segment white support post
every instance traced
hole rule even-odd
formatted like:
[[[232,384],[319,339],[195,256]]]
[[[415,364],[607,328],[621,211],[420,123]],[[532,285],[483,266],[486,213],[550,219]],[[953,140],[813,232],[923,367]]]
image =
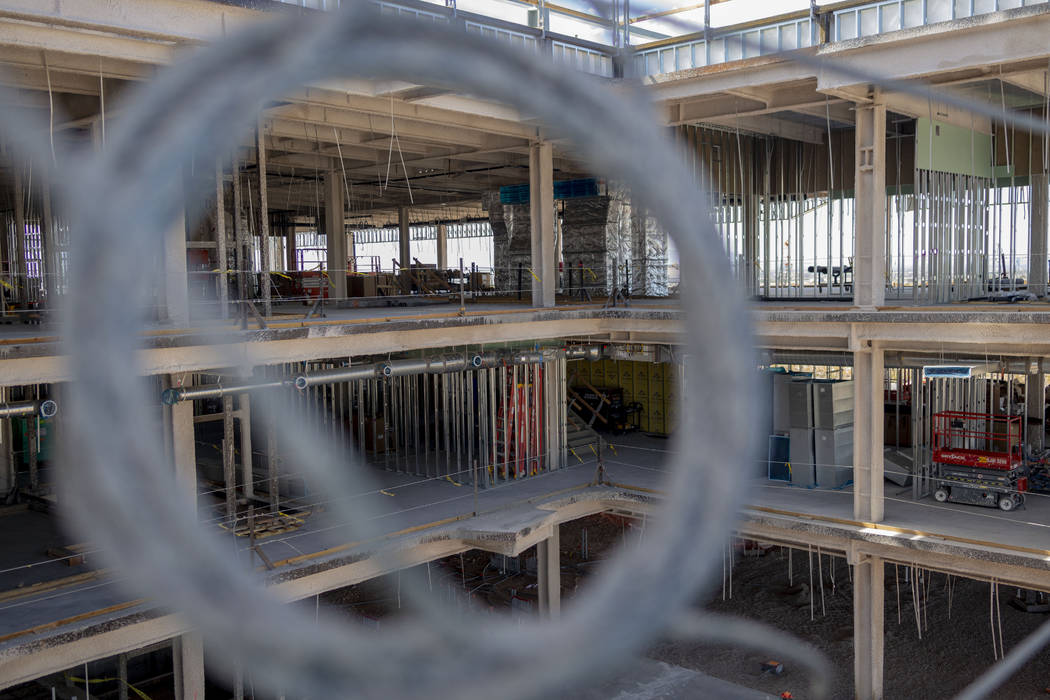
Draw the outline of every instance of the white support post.
[[[863,309],[873,309],[885,303],[885,226],[886,196],[885,157],[886,109],[877,92],[872,104],[858,104],[856,111],[855,227],[855,252],[853,270],[855,305]]]
[[[174,464],[175,476],[179,491],[188,500],[195,513],[197,501],[197,479],[193,409],[193,401],[181,401],[170,407],[170,432],[172,448],[171,454]],[[171,377],[171,386],[177,386],[175,378]]]
[[[853,583],[855,672],[855,697],[859,700],[883,700],[884,642],[884,563],[882,559],[865,555],[854,557]]]
[[[345,229],[345,212],[344,187],[341,171],[332,170],[327,173],[325,180],[325,226],[327,242],[327,264],[330,288],[329,292],[332,298],[339,300],[347,298],[347,239]]]
[[[229,266],[228,262],[223,174],[223,165],[221,157],[216,163],[216,192],[215,225],[217,268],[217,294],[219,302],[220,317],[226,319],[229,315],[229,299],[227,270]]]
[[[1029,371],[1026,377],[1026,406],[1028,421],[1025,438],[1027,445],[1034,449],[1039,450],[1043,449],[1045,441],[1044,426],[1045,396],[1045,379],[1043,363],[1043,358],[1029,358]]]
[[[259,227],[261,259],[261,287],[263,307],[263,315],[269,318],[272,314],[271,289],[271,272],[273,268],[271,257],[270,240],[270,224],[268,208],[268,183],[265,139],[261,118],[257,130],[257,159],[259,188]]]
[[[560,571],[560,536],[559,525],[554,525],[551,536],[537,544],[537,564],[539,612],[541,617],[557,620],[560,615],[560,596],[561,592]]]
[[[186,221],[184,206],[180,206],[177,216],[168,230],[164,240],[164,254],[165,300],[168,322],[174,326],[180,328],[189,327],[189,303],[187,257]]]
[[[1029,291],[1039,297],[1045,297],[1048,293],[1048,235],[1048,225],[1050,225],[1050,179],[1046,173],[1031,175],[1030,230],[1028,285]]]
[[[884,425],[884,351],[878,344],[868,340],[853,340],[854,375],[854,436],[853,451],[854,473],[854,518],[864,522],[880,522],[884,515],[884,453],[883,449]]]
[[[240,443],[242,470],[243,493],[246,498],[254,498],[254,465],[251,429],[251,401],[249,393],[239,394],[240,436]]]
[[[556,270],[554,231],[553,166],[553,151],[551,142],[543,141],[530,145],[530,209],[532,307],[551,307],[555,306]]]
[[[205,700],[205,681],[203,640],[199,634],[190,632],[181,636],[173,647],[173,653],[177,656],[178,662],[176,666],[176,689],[177,697],[187,700]]]
[[[448,251],[447,232],[447,224],[437,224],[436,244],[437,256],[437,262],[436,266],[438,270],[444,270],[448,268],[448,260],[447,255]]]

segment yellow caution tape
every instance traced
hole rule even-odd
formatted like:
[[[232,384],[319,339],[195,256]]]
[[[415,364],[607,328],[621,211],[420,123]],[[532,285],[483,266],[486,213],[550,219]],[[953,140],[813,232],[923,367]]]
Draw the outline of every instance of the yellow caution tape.
[[[216,268],[211,270],[212,273],[218,273],[233,274],[237,271],[230,269],[223,270],[219,268]]]
[[[104,678],[85,680],[85,679],[73,676],[66,677],[69,681],[89,684],[96,683],[119,682],[123,682],[118,678],[114,678],[110,677]],[[123,680],[125,686],[143,700],[152,700],[149,696],[142,691],[138,689],[133,685]]]
[[[531,268],[527,268],[529,272],[536,281],[542,283],[541,279],[537,276]]]
[[[618,454],[614,446],[610,444],[606,446],[612,451],[614,455],[618,456]]]
[[[588,446],[596,457],[598,455],[597,451],[596,451],[594,446],[593,443],[589,445]]]
[[[591,276],[593,281],[597,281],[597,277],[593,270],[591,268],[587,267],[588,268],[583,268],[588,272],[589,272]]]
[[[570,448],[570,453],[575,457],[582,463],[584,461],[579,456],[574,449]]]
[[[13,290],[14,288],[12,285],[5,281],[1,280],[0,281],[0,285],[8,289]]]
[[[271,271],[270,275],[276,275],[283,278],[294,281],[292,277],[283,273],[275,271]]]
[[[455,481],[450,477],[452,476],[446,476],[445,479],[450,483],[457,487],[462,486],[462,484]]]
[[[390,497],[394,497],[395,495],[394,493],[381,489],[380,492],[382,494]]]

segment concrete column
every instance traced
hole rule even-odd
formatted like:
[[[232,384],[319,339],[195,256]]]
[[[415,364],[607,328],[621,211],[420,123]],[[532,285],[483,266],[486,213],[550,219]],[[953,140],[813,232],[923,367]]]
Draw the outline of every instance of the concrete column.
[[[236,513],[236,464],[234,454],[234,422],[233,397],[227,394],[223,399],[223,435],[221,447],[222,451],[224,492],[226,507],[226,518],[228,523],[233,523]]]
[[[247,287],[247,268],[249,264],[250,257],[246,255],[246,246],[244,222],[242,218],[243,204],[243,193],[239,160],[235,155],[233,159],[232,170],[233,219],[235,242],[235,264],[237,271],[236,275],[238,291],[238,298],[241,302],[248,298]],[[238,315],[244,314],[246,310],[241,307],[238,311]]]
[[[556,264],[554,252],[553,150],[551,142],[538,142],[530,146],[530,207],[532,302],[533,307],[551,307],[555,306]]]
[[[27,267],[25,255],[25,206],[22,167],[20,163],[16,163],[14,167],[14,224],[16,235],[11,253],[13,257],[10,270],[14,278],[13,286],[15,287],[17,299],[21,301],[25,301],[26,291]]]
[[[1028,278],[1030,291],[1040,297],[1045,297],[1048,293],[1048,224],[1050,224],[1050,183],[1050,179],[1046,173],[1031,175],[1031,185],[1029,263]]]
[[[437,262],[436,266],[438,270],[443,270],[448,268],[448,259],[447,224],[437,224],[437,231],[436,240]]]
[[[742,198],[743,204],[742,208],[743,214],[745,267],[743,272],[744,276],[744,287],[749,295],[758,295],[761,291],[758,283],[757,272],[759,216],[758,195],[746,191]]]
[[[228,261],[225,210],[225,204],[222,160],[218,159],[216,166],[216,195],[215,224],[217,268],[217,289],[219,304],[220,317],[224,319],[228,318],[229,314],[228,302],[229,298],[227,269],[229,265]]]
[[[327,242],[327,266],[329,278],[329,294],[336,299],[345,299],[347,295],[347,251],[346,247],[344,190],[341,172],[330,170],[325,177],[325,212],[324,219]]]
[[[293,273],[298,271],[296,232],[296,223],[292,220],[286,220],[284,233],[286,241],[286,254],[285,267],[286,271]]]
[[[13,439],[12,419],[0,420],[0,441],[2,445],[0,452],[2,459],[0,463],[0,496],[5,495],[15,486],[17,477]],[[9,389],[0,387],[0,401],[6,403],[9,397]]]
[[[268,185],[265,140],[261,119],[257,129],[257,159],[259,190],[259,227],[261,259],[261,292],[264,316],[268,317],[272,315],[271,290],[271,272],[273,268],[270,246],[270,225],[268,207]]]
[[[885,213],[886,209],[885,168],[885,132],[886,110],[877,92],[874,104],[858,104],[856,111],[855,230],[853,274],[854,304],[864,309],[872,309],[885,303]]]
[[[560,534],[559,525],[555,525],[549,538],[540,542],[537,546],[537,567],[540,616],[556,620],[560,615],[560,596],[561,592],[560,573]]]
[[[172,452],[176,480],[179,490],[191,503],[192,507],[196,510],[197,496],[197,481],[194,426],[193,417],[193,401],[183,401],[175,404],[170,409]],[[176,382],[172,379],[172,385],[177,386]]]
[[[176,697],[185,700],[205,700],[205,679],[203,645],[203,641],[200,635],[195,633],[187,633],[178,638],[173,645],[173,653],[175,660],[175,685]]]
[[[129,700],[128,689],[128,677],[127,670],[128,654],[118,654],[118,700]]]
[[[53,308],[57,305],[57,294],[59,269],[57,264],[55,223],[52,206],[52,190],[48,170],[44,169],[40,183],[43,211],[41,231],[41,251],[43,280],[48,307]],[[182,284],[184,290],[188,290],[188,285],[186,273],[185,226],[183,222],[182,259]],[[185,291],[182,299],[188,307],[188,291]]]
[[[564,408],[566,403],[566,394],[564,369],[566,361],[563,353],[559,353],[545,360],[544,365],[545,416],[547,425],[546,439],[548,460],[548,468],[552,470],[565,467],[564,453],[566,449]]]
[[[1026,377],[1026,404],[1029,423],[1027,427],[1025,439],[1027,444],[1034,449],[1044,449],[1045,437],[1043,425],[1045,406],[1045,378],[1042,358],[1029,358],[1030,369]],[[1031,367],[1033,363],[1037,372],[1031,373]]]
[[[412,264],[411,253],[410,226],[410,219],[407,207],[400,207],[398,211],[399,237],[399,261],[402,268],[407,268]]]
[[[884,564],[882,559],[862,555],[854,561],[853,580],[854,584],[853,601],[854,608],[855,696],[858,700],[881,700],[883,696],[884,641]]]
[[[186,220],[184,209],[181,205],[176,218],[172,223],[164,239],[164,252],[165,302],[168,322],[175,327],[186,328],[189,323],[189,306],[187,260]]]
[[[854,366],[853,371],[854,393],[853,459],[854,467],[854,518],[866,522],[881,522],[884,514],[884,453],[883,449],[884,427],[884,349],[871,341],[855,341],[853,350]]]

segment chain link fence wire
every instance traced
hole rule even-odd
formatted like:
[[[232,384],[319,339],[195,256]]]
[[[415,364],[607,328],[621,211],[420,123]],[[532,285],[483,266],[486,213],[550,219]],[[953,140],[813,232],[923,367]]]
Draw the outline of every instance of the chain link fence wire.
[[[186,57],[128,99],[119,129],[111,129],[104,153],[70,157],[60,187],[77,228],[72,243],[72,289],[64,319],[64,338],[75,380],[70,384],[64,502],[74,522],[123,573],[132,589],[175,611],[204,636],[211,657],[228,677],[238,665],[249,672],[257,686],[311,698],[432,696],[437,698],[540,697],[589,681],[645,648],[690,606],[701,586],[709,583],[741,502],[743,471],[726,466],[754,461],[747,434],[756,414],[752,345],[741,298],[724,294],[733,285],[718,238],[694,194],[697,186],[646,98],[636,90],[612,86],[493,41],[438,26],[382,17],[368,7],[356,6],[337,12],[270,21]],[[304,84],[332,77],[406,80],[495,99],[550,127],[542,134],[570,139],[599,172],[616,173],[661,219],[695,274],[682,293],[691,314],[687,343],[691,357],[686,392],[687,437],[661,521],[650,528],[645,547],[627,549],[559,621],[512,626],[462,618],[430,601],[412,618],[374,631],[315,619],[267,592],[262,580],[230,556],[230,543],[198,528],[189,497],[181,498],[159,435],[147,416],[156,401],[136,379],[142,327],[131,302],[154,283],[138,261],[152,259],[183,205],[181,170],[191,166],[192,154],[223,153],[249,133],[263,104]],[[310,444],[302,420],[276,400],[266,402],[297,460],[327,492],[352,494],[364,490],[361,477],[330,445]],[[334,517],[353,523],[363,539],[379,533],[363,503],[337,498]],[[397,552],[377,555],[379,567],[398,567]],[[48,153],[39,140],[26,156]],[[245,355],[229,351],[230,364],[242,364]]]
[[[62,154],[69,166],[57,177],[76,230],[71,242],[72,286],[64,313],[64,341],[75,380],[70,385],[63,502],[76,524],[126,576],[131,589],[179,612],[204,638],[222,674],[244,667],[258,686],[308,697],[406,697],[426,694],[435,698],[541,697],[585,682],[620,665],[664,633],[758,647],[777,642],[779,653],[810,668],[814,698],[826,694],[827,666],[811,648],[745,622],[712,618],[689,609],[698,592],[710,584],[742,499],[745,469],[757,457],[747,428],[757,419],[755,361],[742,295],[737,295],[725,255],[692,175],[644,93],[628,84],[610,84],[501,43],[439,25],[381,16],[362,2],[339,11],[268,21],[210,47],[193,51],[129,98],[119,125],[100,154]],[[412,619],[386,625],[381,633],[350,624],[337,625],[282,604],[261,579],[229,557],[231,544],[197,525],[188,488],[175,482],[157,430],[148,417],[156,400],[137,379],[143,319],[133,303],[154,287],[149,264],[185,203],[181,173],[197,154],[225,153],[251,133],[263,105],[302,85],[332,77],[403,80],[495,99],[544,125],[536,136],[571,140],[593,170],[621,179],[673,237],[690,276],[681,285],[682,304],[688,313],[682,438],[661,516],[648,530],[644,547],[627,548],[558,621],[513,626],[466,619],[429,600]],[[261,407],[280,428],[293,456],[327,492],[353,495],[371,487],[333,446],[308,441],[309,426],[275,395]],[[15,112],[4,115],[14,151],[23,157],[54,160],[48,139]],[[350,523],[362,539],[381,534],[366,502],[335,497],[335,517]],[[229,336],[206,334],[232,366],[245,363],[247,352],[228,347]],[[378,567],[398,568],[398,552],[376,553]],[[1003,112],[969,100],[976,112],[1003,119]],[[895,82],[884,86],[915,93],[915,84]],[[1018,124],[1042,132],[1042,122]]]

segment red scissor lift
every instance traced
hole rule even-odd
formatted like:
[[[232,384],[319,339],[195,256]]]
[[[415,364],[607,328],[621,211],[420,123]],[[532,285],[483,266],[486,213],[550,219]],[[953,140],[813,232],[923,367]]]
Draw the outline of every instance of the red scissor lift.
[[[1022,447],[1023,439],[1021,417],[950,411],[933,414],[933,446],[932,461],[935,467],[933,480],[935,501],[944,502],[948,501],[999,508],[1004,511],[1010,511],[1024,503],[1024,494],[1028,489],[1027,469]]]

